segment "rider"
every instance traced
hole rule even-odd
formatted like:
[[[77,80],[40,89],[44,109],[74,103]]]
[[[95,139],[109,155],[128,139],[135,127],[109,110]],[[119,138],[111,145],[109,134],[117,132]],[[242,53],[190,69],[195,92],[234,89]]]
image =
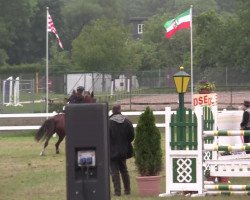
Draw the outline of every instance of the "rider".
[[[67,104],[70,103],[68,104],[76,103],[76,104],[80,103],[84,103],[84,98],[83,94],[85,90],[83,86],[78,86],[76,90],[76,92],[74,89],[70,97],[69,98],[65,98]],[[65,106],[63,106],[63,113],[65,113]]]
[[[82,103],[84,102],[84,98],[83,94],[85,89],[84,88],[83,86],[78,86],[76,91],[74,90],[73,89],[72,95],[68,98],[68,102],[69,104],[74,103]]]

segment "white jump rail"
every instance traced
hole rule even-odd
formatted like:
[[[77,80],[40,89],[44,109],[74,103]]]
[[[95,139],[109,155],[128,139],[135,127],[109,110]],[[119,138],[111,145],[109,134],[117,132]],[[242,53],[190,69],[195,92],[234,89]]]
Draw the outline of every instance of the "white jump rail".
[[[133,112],[122,112],[123,115],[128,116],[138,116],[142,114],[144,112],[142,111],[137,111]],[[155,115],[159,115],[157,116],[161,115],[165,115],[166,113],[166,111],[153,111],[154,116]],[[156,127],[161,128],[165,128],[166,126],[166,124],[164,123],[156,123]],[[113,114],[112,113],[112,111],[109,111],[109,115]],[[138,124],[133,124],[133,127],[136,127],[137,125]],[[176,111],[172,111],[171,114],[174,113],[176,113]]]
[[[249,168],[250,162],[249,160],[210,160],[205,162],[210,166],[210,175],[216,177],[250,177],[250,172]]]
[[[57,114],[58,113],[55,112],[51,113],[31,113],[13,114],[0,114],[0,119],[3,118],[34,118],[51,117]],[[32,126],[0,126],[0,131],[13,130],[35,130],[39,129],[41,125],[34,125]],[[144,112],[142,111],[129,111],[125,112],[122,112],[123,115],[128,116],[138,116],[142,114]],[[164,115],[167,113],[164,111],[153,111],[153,114],[156,115],[161,116],[159,115]],[[159,128],[165,128],[166,126],[165,122],[163,123],[156,123],[156,126]],[[171,111],[171,114],[176,113],[176,111]],[[109,115],[111,115],[113,111],[109,111]],[[136,127],[137,125],[138,124],[133,124],[133,127]],[[241,111],[240,113],[236,115],[242,115]],[[235,113],[234,111],[233,113]]]
[[[54,113],[31,113],[13,114],[0,114],[0,119],[2,118],[6,119],[19,118],[44,118],[51,117],[57,114],[58,113],[52,112]],[[40,125],[34,125],[32,126],[0,126],[0,131],[4,131],[21,130],[36,130],[40,128],[42,126]]]
[[[52,117],[58,113],[54,112],[52,113],[31,113],[13,114],[0,114],[0,119],[3,118],[7,119],[8,118],[10,119],[15,118],[43,118]],[[0,126],[0,131],[7,131],[26,130],[36,130],[40,128],[42,126],[40,125],[33,125],[31,126]],[[122,112],[123,115],[128,116],[138,116],[142,114],[144,112],[142,111],[130,111],[126,112]],[[153,111],[153,114],[156,115],[165,115],[165,111]],[[163,123],[156,123],[156,126],[159,128],[165,128],[165,122]],[[109,115],[113,114],[111,113],[113,112],[109,111]],[[136,125],[138,124],[133,124],[134,127],[138,126]],[[172,111],[172,113],[175,113],[175,111]]]

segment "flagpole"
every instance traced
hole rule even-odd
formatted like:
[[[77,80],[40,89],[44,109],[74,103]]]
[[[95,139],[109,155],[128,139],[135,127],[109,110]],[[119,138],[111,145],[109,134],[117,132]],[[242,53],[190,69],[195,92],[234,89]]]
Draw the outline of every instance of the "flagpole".
[[[49,60],[48,56],[49,58],[48,51],[48,12],[49,8],[47,6],[46,8],[46,12],[47,10],[46,17],[46,100],[45,98],[46,104],[46,113],[48,113],[48,95],[49,97],[48,92],[49,94],[48,88],[49,90],[48,85],[48,74],[49,76],[48,69],[48,58]]]
[[[192,103],[193,99],[193,41],[192,26],[192,9],[193,5],[191,5],[190,8],[190,14],[191,18],[190,25],[190,39],[191,37],[190,41],[190,45],[191,45],[190,50],[191,54],[190,52],[191,58],[191,108],[193,108],[193,101]]]

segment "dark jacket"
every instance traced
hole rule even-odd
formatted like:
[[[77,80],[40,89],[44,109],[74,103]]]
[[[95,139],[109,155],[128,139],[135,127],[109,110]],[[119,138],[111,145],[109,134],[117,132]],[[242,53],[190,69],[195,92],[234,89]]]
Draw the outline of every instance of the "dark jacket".
[[[84,96],[76,94],[72,94],[69,98],[68,101],[70,104],[73,103],[84,103]]]
[[[242,121],[240,125],[241,127],[241,129],[245,130],[249,130],[250,128],[250,110],[248,107],[248,109],[244,111]]]
[[[134,139],[134,129],[132,124],[126,117],[121,114],[114,114],[110,116],[109,123],[110,143],[110,156],[111,160],[122,160],[127,159],[133,156],[133,148],[131,143]]]

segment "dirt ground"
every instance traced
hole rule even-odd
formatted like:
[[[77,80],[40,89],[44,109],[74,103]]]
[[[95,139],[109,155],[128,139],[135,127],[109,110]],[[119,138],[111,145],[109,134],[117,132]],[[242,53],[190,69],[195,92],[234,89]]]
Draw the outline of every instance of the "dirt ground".
[[[137,111],[144,110],[148,105],[151,109],[156,110],[164,110],[166,106],[167,107],[172,107],[170,108],[174,110],[174,109],[178,108],[178,95],[177,93],[175,94],[166,94],[152,95],[148,95],[133,97],[130,99],[118,100],[117,103],[120,103],[122,107],[122,110],[133,110],[131,111],[139,110]],[[217,101],[218,109],[220,110],[224,109],[231,110],[240,109],[242,104],[244,100],[249,100],[250,102],[250,91],[237,91],[229,92],[231,91],[227,92],[217,92]],[[190,109],[191,105],[191,94],[190,92],[185,94],[185,107]]]

